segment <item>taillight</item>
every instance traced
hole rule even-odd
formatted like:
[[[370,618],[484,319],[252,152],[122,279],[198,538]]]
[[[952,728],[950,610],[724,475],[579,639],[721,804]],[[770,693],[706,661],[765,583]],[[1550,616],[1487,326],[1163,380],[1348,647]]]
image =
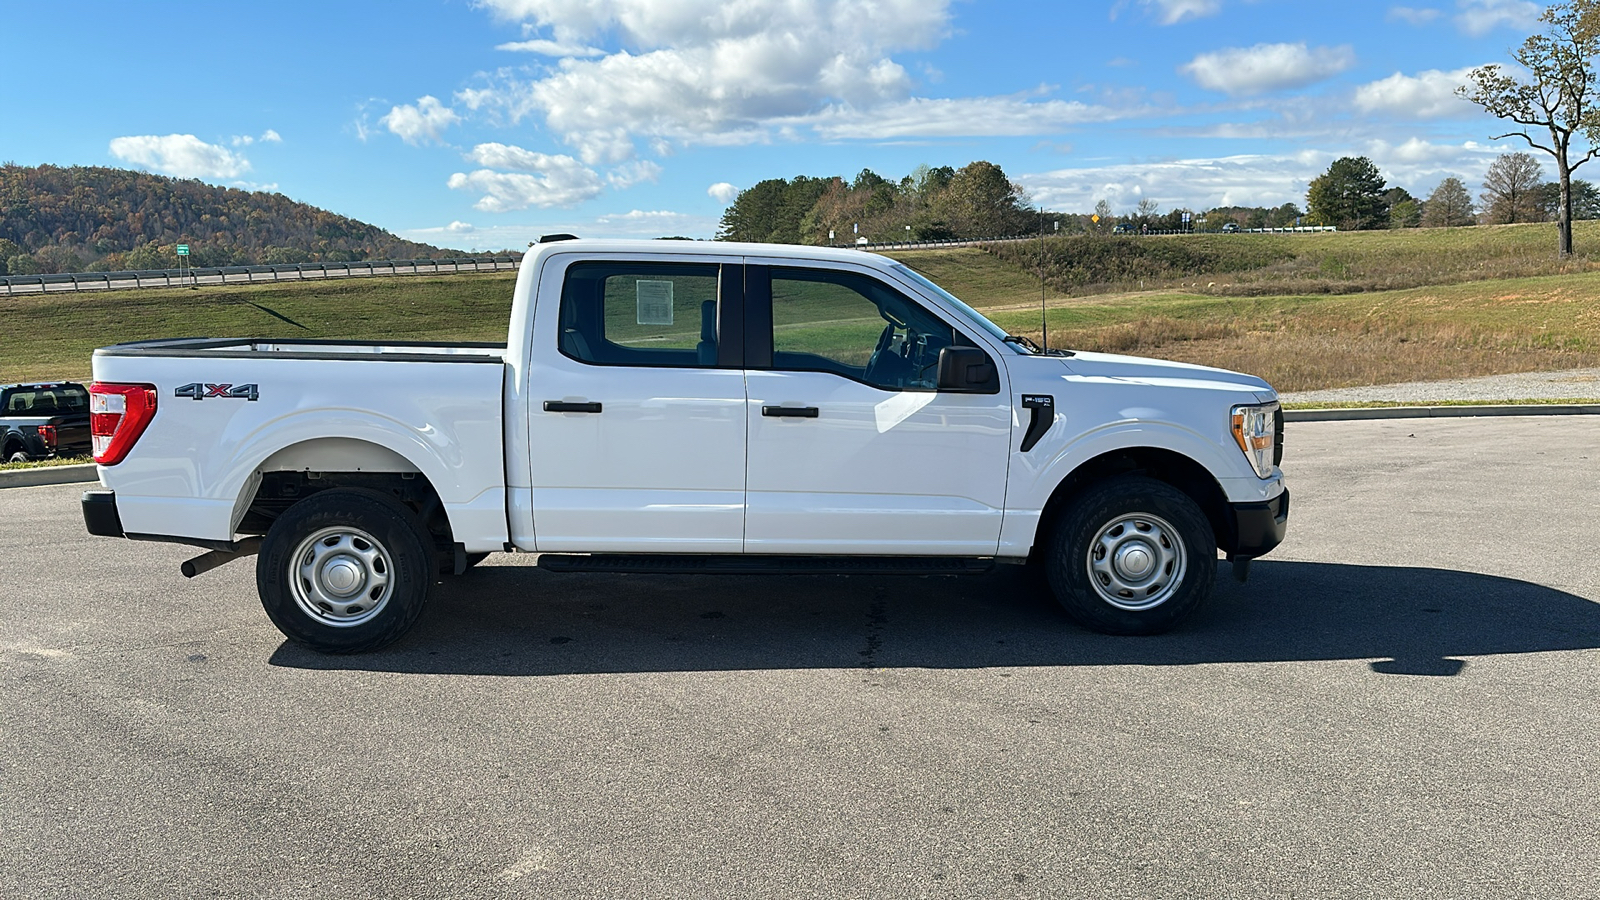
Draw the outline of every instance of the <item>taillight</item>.
[[[157,402],[156,386],[148,384],[112,384],[96,382],[90,386],[90,423],[93,446],[93,456],[96,463],[109,466],[119,464],[127,455],[155,415]]]
[[[41,425],[37,427],[37,433],[47,451],[53,451],[56,447],[58,441],[56,427],[52,425]]]

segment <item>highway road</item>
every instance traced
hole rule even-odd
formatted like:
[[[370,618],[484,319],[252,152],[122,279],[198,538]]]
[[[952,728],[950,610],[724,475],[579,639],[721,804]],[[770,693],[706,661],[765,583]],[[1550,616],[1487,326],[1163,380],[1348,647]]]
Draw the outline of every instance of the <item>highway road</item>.
[[[1290,540],[1241,586],[1223,576],[1215,601],[1177,634],[1115,639],[1075,629],[1015,571],[966,579],[557,576],[530,568],[531,557],[499,557],[441,589],[417,630],[389,651],[349,658],[321,657],[284,643],[257,605],[248,561],[187,581],[177,573],[186,548],[85,537],[72,485],[0,490],[0,897],[756,898],[805,897],[1596,897],[1600,867],[1600,552],[1600,418],[1574,417],[1291,423],[1286,464],[1294,493]]]

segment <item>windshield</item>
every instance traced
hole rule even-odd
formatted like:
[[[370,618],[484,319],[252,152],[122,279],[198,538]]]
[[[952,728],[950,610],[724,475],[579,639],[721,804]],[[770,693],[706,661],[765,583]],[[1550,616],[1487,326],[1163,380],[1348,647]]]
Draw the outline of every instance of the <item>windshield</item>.
[[[897,263],[891,268],[943,299],[970,321],[998,340],[1005,340],[1008,336],[1007,332],[996,325],[970,306],[915,270],[903,264]],[[1016,352],[1027,355],[1029,351],[1016,343],[1008,343]]]

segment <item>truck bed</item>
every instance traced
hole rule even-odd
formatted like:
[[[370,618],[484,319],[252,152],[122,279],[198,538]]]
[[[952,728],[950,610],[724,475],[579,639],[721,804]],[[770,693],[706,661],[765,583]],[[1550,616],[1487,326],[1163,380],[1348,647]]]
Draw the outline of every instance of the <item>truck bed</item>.
[[[502,401],[505,350],[501,344],[187,338],[122,344],[96,350],[92,363],[99,382],[154,385],[157,398],[156,417],[125,461],[101,470],[102,483],[115,491],[123,525],[129,534],[162,534],[203,542],[230,541],[263,476],[273,472],[419,473],[429,479],[461,542],[472,552],[501,549],[506,541]]]

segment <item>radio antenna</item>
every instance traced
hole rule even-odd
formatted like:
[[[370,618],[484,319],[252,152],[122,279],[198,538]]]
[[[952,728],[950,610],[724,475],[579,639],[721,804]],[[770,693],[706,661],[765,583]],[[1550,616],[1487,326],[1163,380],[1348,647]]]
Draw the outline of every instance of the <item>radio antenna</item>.
[[[1042,355],[1048,355],[1049,348],[1048,341],[1048,330],[1046,306],[1045,230],[1044,225],[1045,214],[1041,204],[1039,223],[1039,268],[1041,284],[1041,339]]]

